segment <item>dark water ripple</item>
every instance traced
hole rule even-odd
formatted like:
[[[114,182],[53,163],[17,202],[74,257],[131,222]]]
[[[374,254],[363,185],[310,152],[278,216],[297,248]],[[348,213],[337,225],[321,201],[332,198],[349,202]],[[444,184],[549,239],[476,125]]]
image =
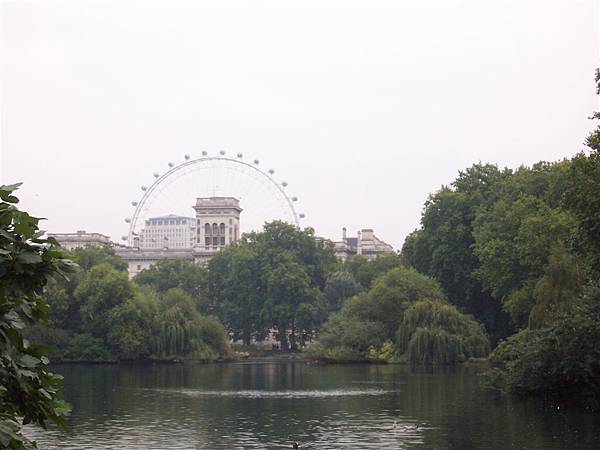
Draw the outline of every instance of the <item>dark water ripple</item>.
[[[548,408],[535,402],[517,402],[489,394],[480,387],[478,374],[467,370],[413,373],[400,366],[312,366],[300,363],[261,363],[200,366],[58,366],[53,369],[66,377],[65,394],[75,409],[69,420],[70,431],[66,433],[56,429],[45,431],[28,426],[25,434],[38,441],[41,449],[287,449],[297,440],[304,449],[499,449],[594,449],[600,432],[600,416]]]

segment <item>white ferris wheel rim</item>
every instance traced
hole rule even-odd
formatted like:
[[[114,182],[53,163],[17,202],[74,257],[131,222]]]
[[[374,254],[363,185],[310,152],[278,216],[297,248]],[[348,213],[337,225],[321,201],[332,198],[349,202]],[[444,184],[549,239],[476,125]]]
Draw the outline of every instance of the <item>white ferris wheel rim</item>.
[[[125,219],[129,224],[129,231],[126,238],[130,246],[133,245],[133,240],[136,233],[137,223],[141,215],[152,196],[166,181],[177,175],[185,176],[185,173],[180,173],[183,169],[190,168],[196,165],[217,161],[222,161],[237,164],[250,169],[257,175],[268,182],[284,200],[295,226],[300,227],[300,219],[305,215],[297,213],[293,203],[298,198],[288,196],[284,189],[287,185],[286,181],[279,183],[272,177],[273,171],[264,171],[258,167],[258,160],[253,160],[254,164],[241,160],[241,154],[238,154],[238,159],[226,156],[222,153],[216,156],[204,155],[201,157],[193,159],[186,154],[185,161],[176,165],[169,162],[169,170],[161,175],[155,174],[155,179],[149,187],[142,186],[143,196],[138,202],[132,202],[135,208],[134,212],[131,218]]]

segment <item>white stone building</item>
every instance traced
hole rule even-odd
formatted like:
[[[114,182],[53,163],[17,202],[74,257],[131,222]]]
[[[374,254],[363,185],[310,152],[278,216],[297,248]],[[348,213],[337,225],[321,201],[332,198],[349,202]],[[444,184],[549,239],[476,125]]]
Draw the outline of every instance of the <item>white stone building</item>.
[[[196,243],[196,219],[192,217],[187,217],[170,214],[165,216],[147,218],[140,232],[139,239],[139,248],[144,249],[175,249],[179,250],[186,249],[192,249]]]
[[[357,233],[357,237],[347,237],[346,228],[342,228],[342,240],[334,242],[335,246],[335,253],[337,257],[343,261],[352,256],[357,255],[361,255],[369,259],[373,259],[380,255],[394,252],[393,247],[375,236],[373,229],[363,229]]]
[[[74,233],[47,233],[47,237],[52,237],[56,239],[62,247],[69,251],[77,248],[93,246],[113,246],[109,236],[98,233],[89,233],[84,230],[79,230]]]
[[[211,197],[209,198],[197,198],[194,208],[196,210],[197,232],[197,236],[195,250],[200,253],[208,253],[213,254],[229,244],[238,240],[240,231],[240,214],[242,210],[237,199],[232,197]]]
[[[232,197],[211,197],[207,198],[197,198],[194,208],[197,216],[193,218],[171,215],[148,219],[139,240],[135,239],[133,247],[115,248],[116,253],[127,261],[129,274],[131,278],[161,259],[188,259],[197,262],[205,262],[226,246],[240,238],[240,214],[242,210],[237,199]]]

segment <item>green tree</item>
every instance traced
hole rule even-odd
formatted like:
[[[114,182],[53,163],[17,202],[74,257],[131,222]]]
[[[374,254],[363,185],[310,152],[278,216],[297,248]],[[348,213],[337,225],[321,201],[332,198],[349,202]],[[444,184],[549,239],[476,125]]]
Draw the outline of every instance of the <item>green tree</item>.
[[[153,326],[152,351],[156,357],[171,359],[187,358],[209,360],[213,360],[230,355],[228,336],[223,326],[214,318],[206,317],[199,313],[190,295],[178,288],[168,290],[160,296],[158,307]]]
[[[39,219],[13,206],[19,201],[13,194],[20,184],[0,187],[0,377],[0,444],[3,448],[20,449],[36,447],[20,433],[21,424],[35,423],[45,427],[48,420],[64,426],[63,418],[69,409],[67,404],[61,400],[60,387],[63,378],[50,372],[46,368],[48,361],[43,348],[25,340],[21,332],[25,327],[48,318],[49,308],[43,298],[44,289],[49,281],[66,275],[73,267],[71,262],[67,260],[54,239],[43,239],[43,232],[38,229]]]
[[[344,303],[343,312],[362,319],[380,324],[380,332],[383,339],[394,339],[397,328],[403,318],[404,312],[413,302],[423,299],[438,300],[446,300],[438,281],[419,273],[413,268],[402,266],[391,270],[377,279],[370,291],[365,296],[357,296]]]
[[[113,308],[123,305],[128,300],[134,297],[134,285],[129,279],[127,273],[116,270],[107,263],[102,263],[91,268],[83,277],[74,294],[76,299],[80,305],[80,309],[82,324],[86,331],[96,337],[104,339],[108,334],[111,327],[111,319],[110,315]]]
[[[72,259],[85,271],[89,271],[92,267],[102,263],[106,263],[110,265],[115,269],[119,271],[126,271],[128,267],[127,262],[116,254],[113,248],[106,246],[88,246],[77,248],[71,251]]]
[[[330,276],[327,281],[323,291],[323,295],[325,302],[325,307],[328,312],[332,312],[337,311],[341,308],[344,301],[360,293],[362,289],[360,284],[356,282],[351,273],[343,271],[338,271]]]
[[[208,271],[206,267],[190,260],[180,259],[162,259],[148,268],[141,271],[135,278],[135,282],[141,285],[151,286],[157,293],[163,293],[172,288],[180,288],[191,296],[194,300],[199,310],[205,313],[211,312],[214,306],[209,304],[208,295]]]
[[[369,259],[363,256],[358,255],[348,258],[343,265],[343,270],[351,274],[358,283],[366,290],[370,289],[375,279],[390,270],[401,265],[401,259],[399,255],[394,253],[384,254],[373,259]]]
[[[393,341],[406,309],[417,301],[427,299],[438,301],[445,301],[445,297],[438,282],[431,278],[419,273],[413,268],[400,266],[377,278],[372,288],[367,293],[362,293],[346,301],[339,313],[332,314],[324,325],[319,337],[319,345],[312,349],[311,355],[321,358],[335,360],[359,360],[370,359],[369,354],[372,348],[379,349],[388,341]]]
[[[111,309],[108,315],[110,326],[107,336],[107,342],[112,349],[115,356],[120,360],[136,360],[148,358],[151,354],[151,337],[153,320],[156,313],[158,301],[154,292],[149,290],[137,289],[132,298],[128,298],[125,302]]]
[[[401,354],[406,354],[408,360],[412,366],[425,365],[448,365],[464,361],[471,357],[486,357],[490,350],[489,341],[480,324],[470,316],[460,313],[456,307],[450,304],[439,301],[425,300],[419,300],[408,307],[398,330],[396,339],[398,350]]]
[[[275,330],[283,350],[294,349],[311,339],[319,323],[320,309],[318,291],[325,287],[327,278],[338,265],[330,242],[317,240],[312,229],[301,230],[284,222],[275,221],[264,225],[263,231],[244,234],[239,242],[230,246],[211,259],[208,265],[209,277],[209,295],[217,313],[224,322],[234,339],[241,339],[247,344],[253,339],[262,340],[271,328]]]
[[[274,266],[270,268],[266,286],[266,300],[263,306],[263,316],[267,317],[277,331],[276,335],[283,351],[297,350],[299,342],[302,346],[311,336],[315,324],[313,319],[314,315],[312,306],[316,303],[317,293],[316,289],[311,287],[310,280],[303,267],[288,254],[282,254],[280,259]]]
[[[553,395],[571,397],[585,397],[600,398],[600,287],[588,287],[583,296],[569,303],[569,307],[557,310],[552,320],[546,321],[545,325],[536,329],[526,329],[512,336],[496,348],[490,358],[495,368],[488,375],[491,384],[507,392],[526,395],[536,394]]]

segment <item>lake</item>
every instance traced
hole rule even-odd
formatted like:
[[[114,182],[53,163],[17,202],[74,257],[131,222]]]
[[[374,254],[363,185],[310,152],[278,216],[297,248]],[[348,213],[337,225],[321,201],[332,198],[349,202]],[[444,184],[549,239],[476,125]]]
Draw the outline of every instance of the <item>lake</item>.
[[[146,449],[150,448],[213,449],[286,449],[296,440],[302,448],[325,449],[532,449],[600,449],[600,414],[570,411],[546,401],[508,399],[483,390],[477,370],[466,368],[413,372],[408,367],[393,365],[317,365],[282,359],[267,359],[235,363],[204,365],[54,365],[52,370],[65,376],[65,397],[73,405],[68,434],[52,428],[49,432],[28,426],[26,434],[37,441],[41,448]]]

